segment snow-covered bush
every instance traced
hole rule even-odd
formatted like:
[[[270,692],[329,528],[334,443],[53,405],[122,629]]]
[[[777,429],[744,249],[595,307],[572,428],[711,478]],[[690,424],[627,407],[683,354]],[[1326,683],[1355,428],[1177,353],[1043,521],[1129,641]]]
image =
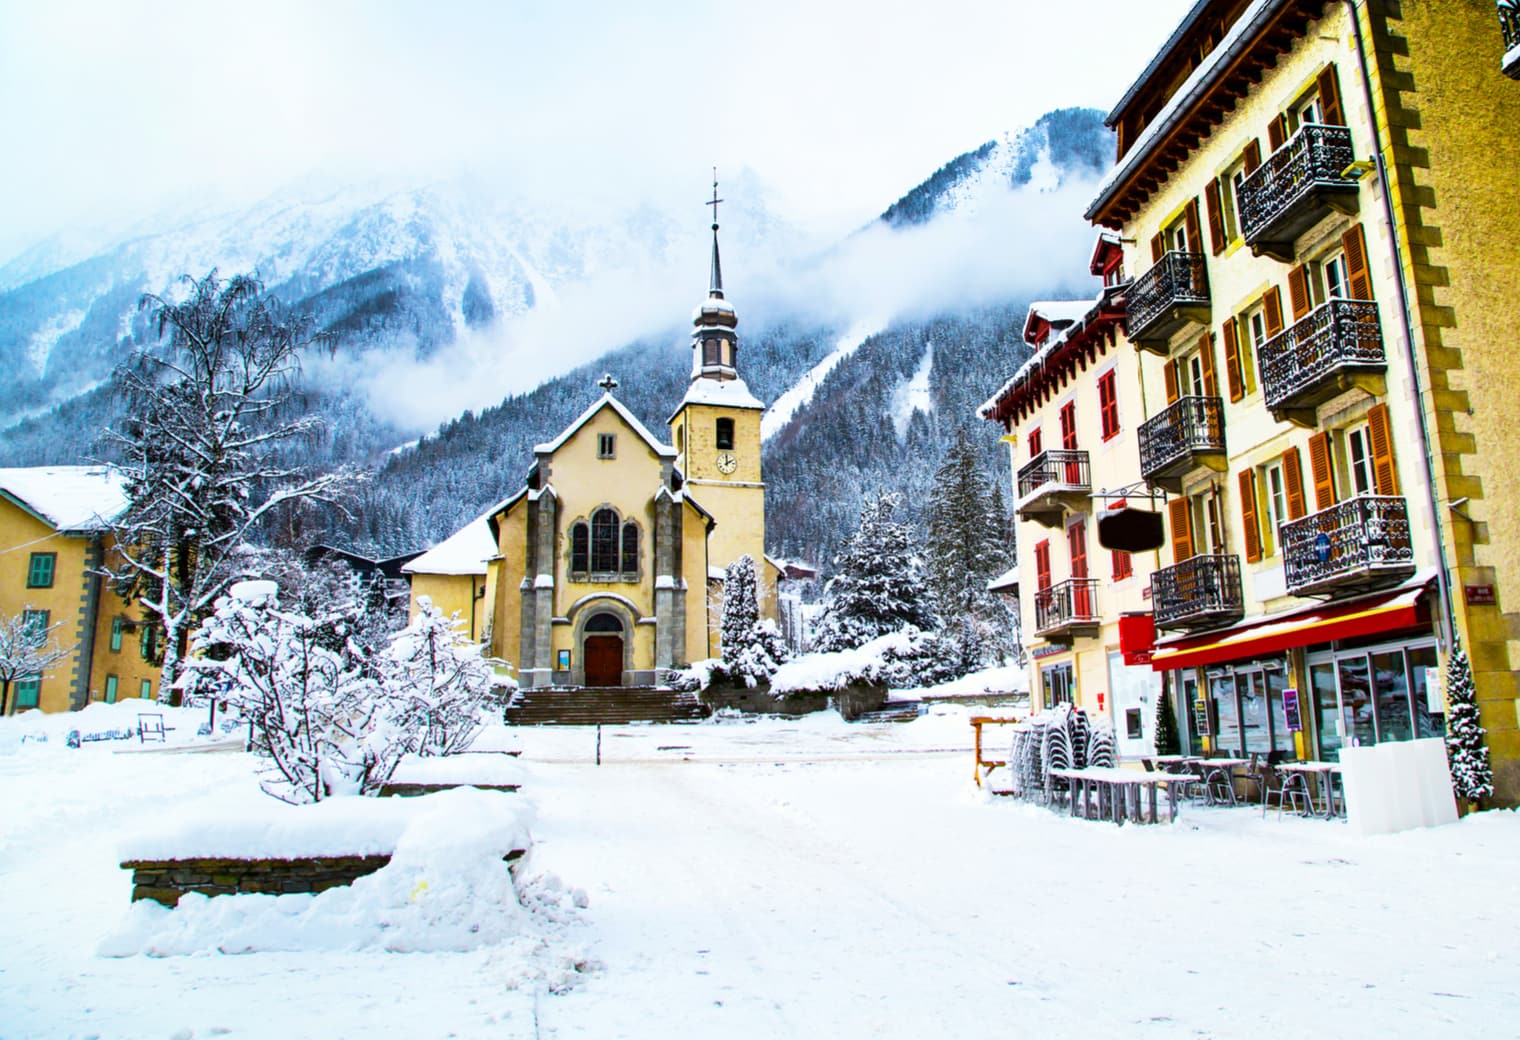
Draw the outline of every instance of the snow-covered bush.
[[[486,712],[502,709],[510,684],[496,676],[494,666],[463,634],[464,621],[456,614],[447,618],[426,596],[418,598],[418,616],[402,631],[395,634],[379,665],[390,722],[400,732],[407,751],[426,756],[449,754],[467,747],[480,729]]]
[[[722,666],[730,681],[743,682],[748,688],[767,681],[786,660],[788,655],[782,635],[774,622],[760,617],[755,560],[746,554],[726,567],[721,630]]]

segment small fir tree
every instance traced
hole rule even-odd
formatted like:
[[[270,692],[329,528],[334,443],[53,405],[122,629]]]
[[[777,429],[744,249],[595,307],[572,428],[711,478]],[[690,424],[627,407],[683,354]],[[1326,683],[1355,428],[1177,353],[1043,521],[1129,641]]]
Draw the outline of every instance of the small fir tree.
[[[751,688],[761,682],[767,682],[788,656],[784,641],[773,621],[760,618],[755,560],[747,554],[729,565],[726,570],[721,628],[722,668],[734,680],[742,680]]]
[[[1447,670],[1447,729],[1446,744],[1454,791],[1458,798],[1470,801],[1479,801],[1493,794],[1493,779],[1485,730],[1480,721],[1470,664],[1461,646],[1455,646],[1449,660]]]
[[[819,621],[815,649],[826,652],[854,649],[875,638],[913,625],[922,630],[936,630],[938,626],[922,558],[910,527],[892,519],[900,500],[895,493],[882,493],[865,503],[858,529],[834,560],[837,572],[825,588],[826,603]]]
[[[1154,747],[1157,755],[1176,755],[1181,753],[1181,743],[1169,684],[1165,684],[1156,704],[1154,724]]]

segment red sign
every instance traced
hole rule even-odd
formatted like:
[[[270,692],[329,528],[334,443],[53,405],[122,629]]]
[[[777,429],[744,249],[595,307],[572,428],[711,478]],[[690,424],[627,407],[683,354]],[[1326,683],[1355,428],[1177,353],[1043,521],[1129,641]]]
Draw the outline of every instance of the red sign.
[[[1481,585],[1464,585],[1465,602],[1469,605],[1496,605],[1496,599],[1495,586],[1491,584]]]
[[[1105,709],[1105,693],[1100,690],[1097,694],[1097,707],[1099,712],[1103,712]]]

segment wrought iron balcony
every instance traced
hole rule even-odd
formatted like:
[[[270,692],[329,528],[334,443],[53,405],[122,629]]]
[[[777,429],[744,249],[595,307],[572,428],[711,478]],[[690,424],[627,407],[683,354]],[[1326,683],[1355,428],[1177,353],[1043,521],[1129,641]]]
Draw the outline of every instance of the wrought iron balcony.
[[[1333,298],[1262,345],[1258,358],[1266,405],[1276,418],[1311,427],[1317,425],[1316,406],[1354,386],[1376,396],[1387,392],[1383,376],[1386,362],[1376,303]]]
[[[1035,597],[1035,635],[1051,642],[1068,643],[1076,638],[1097,636],[1101,628],[1101,620],[1097,607],[1098,580],[1090,578],[1074,578],[1037,591]]]
[[[1243,238],[1255,255],[1267,255],[1286,262],[1295,259],[1297,238],[1322,220],[1330,211],[1355,213],[1359,184],[1341,174],[1355,159],[1349,130],[1342,126],[1306,124],[1243,181],[1237,197]]]
[[[1067,511],[1079,511],[1086,508],[1091,492],[1089,457],[1085,450],[1052,449],[1041,453],[1019,470],[1017,481],[1018,496],[1016,511],[1021,519],[1031,519],[1050,527],[1061,527]]]
[[[1238,621],[1244,613],[1239,559],[1234,555],[1198,555],[1173,566],[1156,570],[1151,577],[1152,602],[1156,628],[1161,629],[1192,629],[1218,626]]]
[[[1520,79],[1520,4],[1513,0],[1498,0],[1498,14],[1505,51],[1502,61],[1503,73],[1511,78]]]
[[[1180,494],[1181,478],[1196,467],[1205,466],[1222,472],[1226,467],[1226,447],[1222,399],[1218,397],[1184,396],[1163,411],[1144,422],[1139,428],[1140,470],[1146,481]]]
[[[1208,324],[1210,317],[1210,296],[1203,253],[1172,251],[1164,254],[1156,264],[1132,282],[1126,293],[1128,337],[1136,345],[1166,355],[1170,336],[1190,323]]]
[[[1317,595],[1364,591],[1397,583],[1411,576],[1415,571],[1406,501],[1401,497],[1362,495],[1282,526],[1280,530],[1287,588],[1295,595]]]

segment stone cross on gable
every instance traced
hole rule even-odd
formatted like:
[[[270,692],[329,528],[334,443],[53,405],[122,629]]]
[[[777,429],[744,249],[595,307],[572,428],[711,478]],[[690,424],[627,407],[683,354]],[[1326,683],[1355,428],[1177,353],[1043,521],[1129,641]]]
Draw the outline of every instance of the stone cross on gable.
[[[621,384],[608,373],[604,375],[603,379],[595,384],[609,394]]]

